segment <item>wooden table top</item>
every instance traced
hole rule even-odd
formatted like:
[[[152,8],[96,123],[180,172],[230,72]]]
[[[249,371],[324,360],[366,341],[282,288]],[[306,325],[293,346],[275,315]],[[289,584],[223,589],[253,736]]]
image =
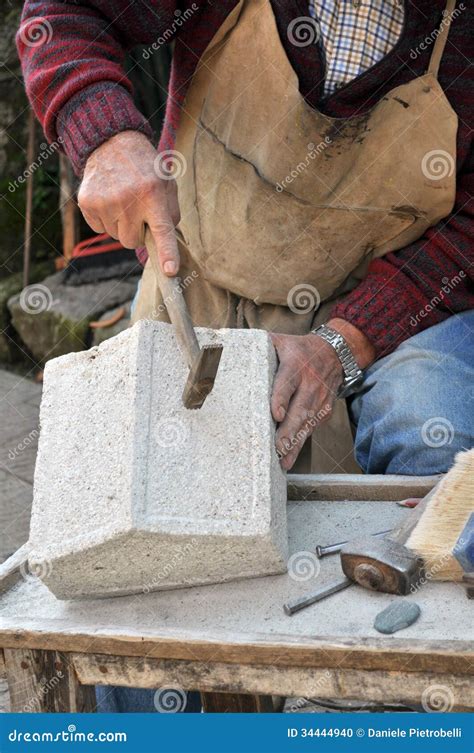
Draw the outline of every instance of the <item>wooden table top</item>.
[[[183,660],[288,666],[446,672],[468,675],[474,672],[474,632],[472,603],[461,585],[430,583],[406,598],[419,604],[422,612],[418,622],[393,636],[380,635],[373,627],[375,616],[398,596],[371,592],[353,586],[290,617],[283,613],[284,602],[323,586],[341,574],[338,555],[317,562],[309,556],[310,579],[298,579],[287,574],[217,585],[90,601],[64,602],[57,600],[39,580],[33,579],[22,581],[0,598],[0,648],[32,648]],[[391,501],[351,501],[308,500],[288,503],[290,553],[314,551],[315,546],[344,540],[358,533],[370,533],[395,525],[408,512]]]

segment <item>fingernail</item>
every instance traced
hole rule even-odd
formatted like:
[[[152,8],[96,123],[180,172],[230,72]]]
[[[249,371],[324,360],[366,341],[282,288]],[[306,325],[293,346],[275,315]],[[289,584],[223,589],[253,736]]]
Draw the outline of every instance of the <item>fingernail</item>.
[[[283,420],[286,414],[285,408],[282,406],[280,406],[277,412],[278,420],[281,421]]]
[[[175,262],[171,261],[167,261],[164,265],[164,269],[165,273],[170,274],[174,274],[178,271],[177,270]]]

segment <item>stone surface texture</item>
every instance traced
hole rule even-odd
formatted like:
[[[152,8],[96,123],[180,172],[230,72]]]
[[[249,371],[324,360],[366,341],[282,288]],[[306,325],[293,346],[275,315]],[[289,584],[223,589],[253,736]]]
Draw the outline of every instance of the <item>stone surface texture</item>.
[[[104,313],[132,299],[136,291],[137,283],[136,276],[120,280],[114,279],[76,286],[63,285],[63,274],[59,272],[46,278],[39,284],[31,285],[29,290],[23,293],[23,300],[19,293],[8,300],[8,306],[12,319],[12,325],[38,362],[43,363],[49,359],[73,352],[84,350],[87,346],[91,337],[89,322],[97,319]]]
[[[286,478],[279,465],[274,445],[274,426],[270,411],[271,389],[277,361],[268,333],[256,330],[197,330],[200,343],[223,342],[224,349],[214,388],[200,410],[190,411],[182,406],[181,395],[188,371],[170,325],[142,320],[137,325],[87,352],[70,354],[48,362],[45,370],[38,458],[35,472],[33,509],[30,536],[36,572],[58,598],[69,599],[107,596],[220,582],[281,572],[286,570],[287,542],[286,517]]]

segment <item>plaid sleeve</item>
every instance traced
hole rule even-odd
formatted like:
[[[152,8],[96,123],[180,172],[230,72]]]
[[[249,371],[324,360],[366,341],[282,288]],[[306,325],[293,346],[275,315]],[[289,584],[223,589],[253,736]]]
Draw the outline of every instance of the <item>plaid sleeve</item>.
[[[374,346],[379,358],[393,351],[401,342],[457,313],[474,308],[474,208],[472,200],[474,189],[474,172],[461,176],[459,181],[455,208],[451,216],[428,230],[423,238],[403,249],[372,261],[366,278],[331,311],[331,317],[338,317],[349,321],[364,333]]]
[[[161,4],[160,14],[154,13],[142,3],[138,14],[135,4],[122,0],[85,0],[72,2],[26,0],[16,40],[28,96],[49,140],[64,139],[64,146],[77,172],[81,171],[89,154],[99,145],[116,133],[127,129],[140,130],[151,136],[151,131],[145,119],[135,107],[131,93],[131,85],[122,68],[125,53],[133,44],[150,41],[145,36],[158,33],[170,25],[177,3],[164,0]]]

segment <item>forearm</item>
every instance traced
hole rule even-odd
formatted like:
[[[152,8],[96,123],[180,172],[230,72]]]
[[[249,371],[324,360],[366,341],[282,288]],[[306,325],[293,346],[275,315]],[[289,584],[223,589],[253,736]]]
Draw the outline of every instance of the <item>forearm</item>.
[[[24,76],[27,94],[50,142],[59,140],[71,158],[77,172],[81,172],[90,153],[114,134],[126,130],[137,130],[152,135],[144,117],[136,110],[131,94],[131,85],[123,70],[123,62],[127,49],[138,43],[150,40],[171,23],[177,2],[162,2],[162,14],[159,19],[142,3],[138,14],[135,4],[117,0],[94,0],[79,2],[39,1],[27,0],[24,7],[21,25],[17,35],[17,44]]]

